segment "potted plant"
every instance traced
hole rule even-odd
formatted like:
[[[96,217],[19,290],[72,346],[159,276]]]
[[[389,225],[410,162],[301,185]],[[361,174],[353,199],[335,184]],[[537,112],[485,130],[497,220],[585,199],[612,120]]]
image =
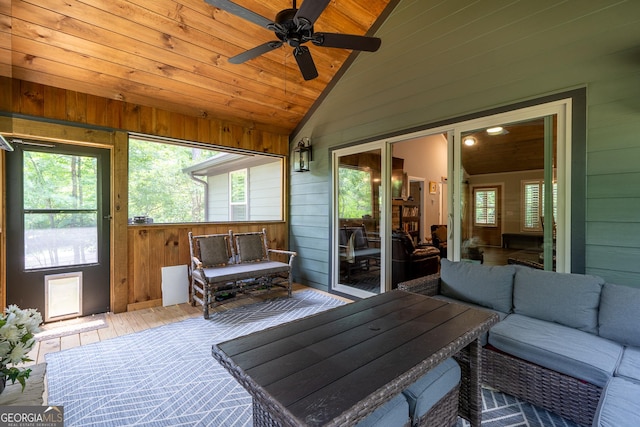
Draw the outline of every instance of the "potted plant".
[[[9,305],[0,316],[0,394],[4,388],[7,380],[11,380],[13,384],[17,380],[22,386],[23,391],[26,384],[26,380],[29,376],[31,369],[19,368],[15,365],[26,362],[32,361],[28,356],[29,351],[32,349],[36,341],[34,334],[39,331],[39,326],[42,322],[42,316],[36,309],[21,309],[16,305]]]

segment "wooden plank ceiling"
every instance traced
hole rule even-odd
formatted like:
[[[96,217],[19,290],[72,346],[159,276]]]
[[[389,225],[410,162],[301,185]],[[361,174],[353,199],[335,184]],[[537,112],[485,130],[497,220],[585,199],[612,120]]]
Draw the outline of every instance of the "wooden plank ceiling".
[[[306,82],[301,76],[290,47],[285,46],[240,65],[229,64],[228,58],[276,38],[269,30],[209,5],[202,0],[11,0],[11,16],[0,16],[0,29],[11,41],[0,46],[0,69],[4,75],[23,80],[200,117],[208,117],[237,122],[244,125],[289,134],[301,120],[347,59],[351,50],[318,47],[308,43],[319,74],[318,78]],[[391,0],[332,0],[316,22],[315,31],[334,32],[362,35],[368,32]],[[239,4],[271,20],[280,10],[292,7],[291,0],[234,0]]]

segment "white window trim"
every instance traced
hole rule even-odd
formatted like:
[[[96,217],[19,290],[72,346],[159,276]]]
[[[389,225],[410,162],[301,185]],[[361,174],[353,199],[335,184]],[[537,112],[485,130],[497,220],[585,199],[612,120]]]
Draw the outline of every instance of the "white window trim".
[[[485,192],[492,191],[495,193],[496,199],[496,203],[495,207],[496,213],[498,210],[498,202],[497,198],[498,194],[498,187],[473,187],[472,191],[473,197],[473,223],[475,227],[494,227],[494,228],[498,226],[497,217],[493,223],[480,223],[476,222],[476,193],[481,191]]]
[[[228,172],[229,182],[229,189],[228,187],[229,194],[229,218],[233,221],[250,221],[249,207],[248,203],[249,197],[248,190],[249,192],[249,170],[246,168],[236,170]],[[232,199],[232,176],[233,174],[243,172],[243,170],[245,175],[244,192],[245,197],[243,202],[233,202]],[[238,220],[233,217],[233,206],[245,206],[246,219],[242,220]]]

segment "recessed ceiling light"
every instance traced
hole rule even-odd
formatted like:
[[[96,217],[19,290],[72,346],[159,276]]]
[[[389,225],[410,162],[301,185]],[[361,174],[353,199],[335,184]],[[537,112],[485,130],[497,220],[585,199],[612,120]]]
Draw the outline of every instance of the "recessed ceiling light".
[[[504,128],[499,126],[495,127],[492,127],[487,129],[486,132],[491,135],[496,135],[501,134],[504,132]]]
[[[463,139],[463,143],[467,146],[472,146],[476,144],[476,139],[472,137],[466,137]]]

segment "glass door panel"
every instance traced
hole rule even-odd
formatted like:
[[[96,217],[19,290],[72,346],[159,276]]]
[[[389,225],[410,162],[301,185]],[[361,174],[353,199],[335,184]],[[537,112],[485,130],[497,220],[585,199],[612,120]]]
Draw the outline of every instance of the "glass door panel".
[[[333,256],[334,262],[333,289],[341,292],[360,297],[365,297],[380,293],[383,288],[383,273],[381,228],[382,208],[382,172],[383,168],[382,147],[372,149],[356,148],[340,150],[334,153],[334,241]]]
[[[523,264],[542,269],[555,270],[555,242],[557,210],[556,143],[557,125],[556,115],[508,123],[494,123],[487,126],[462,132],[460,148],[461,169],[460,174],[460,241],[459,258],[464,261],[494,265]]]

